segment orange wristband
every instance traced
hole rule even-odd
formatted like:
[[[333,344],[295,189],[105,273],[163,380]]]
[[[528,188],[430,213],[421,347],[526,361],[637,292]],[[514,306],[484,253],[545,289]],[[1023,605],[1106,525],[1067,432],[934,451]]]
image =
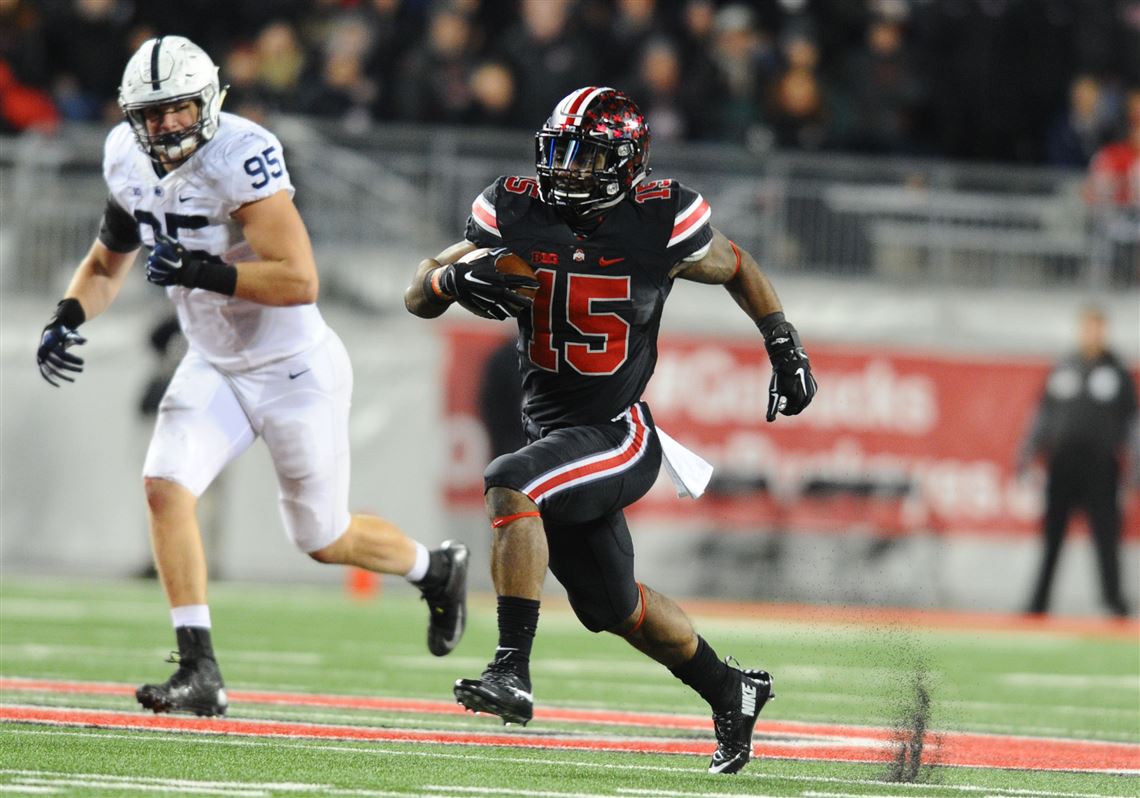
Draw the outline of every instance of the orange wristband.
[[[440,273],[444,267],[439,267],[432,271],[430,275],[430,284],[432,291],[437,299],[450,303],[455,299],[444,292],[439,285]]]

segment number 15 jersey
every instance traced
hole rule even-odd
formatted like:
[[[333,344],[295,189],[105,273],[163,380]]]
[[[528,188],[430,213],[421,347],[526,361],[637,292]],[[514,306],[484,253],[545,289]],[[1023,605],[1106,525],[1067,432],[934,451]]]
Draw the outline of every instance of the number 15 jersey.
[[[129,252],[141,245],[153,247],[156,231],[176,238],[190,252],[224,258],[229,262],[258,259],[242,238],[240,227],[231,215],[242,206],[271,196],[280,191],[294,192],[278,139],[258,124],[232,114],[222,112],[218,132],[175,169],[159,177],[150,159],[140,150],[129,126],[124,122],[110,132],[105,143],[103,169],[110,197],[100,240],[113,251]],[[248,370],[307,351],[322,341],[328,330],[315,304],[276,308],[201,289],[172,286],[165,290],[175,305],[181,327],[190,344],[214,366],[231,371]]]
[[[595,228],[585,235],[574,232],[556,211],[541,201],[535,179],[528,177],[501,177],[476,198],[466,229],[466,239],[480,247],[506,247],[530,263],[540,284],[531,312],[519,317],[519,344],[526,416],[544,430],[610,421],[638,401],[656,366],[659,325],[663,306],[672,286],[671,271],[679,261],[700,259],[707,252],[712,240],[709,205],[701,195],[672,180],[656,180],[636,186],[622,202],[607,210]]]

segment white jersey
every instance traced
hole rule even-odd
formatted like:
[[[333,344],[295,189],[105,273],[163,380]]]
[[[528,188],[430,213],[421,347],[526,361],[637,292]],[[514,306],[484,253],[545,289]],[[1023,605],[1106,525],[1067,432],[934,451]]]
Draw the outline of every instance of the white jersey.
[[[176,238],[187,250],[204,252],[232,262],[254,258],[231,214],[245,204],[271,196],[282,190],[294,193],[279,140],[258,124],[230,113],[222,113],[217,133],[178,168],[159,178],[149,158],[141,151],[129,125],[124,122],[109,132],[104,148],[104,177],[113,200],[138,222],[142,243],[153,248],[156,229]],[[202,289],[173,286],[167,288],[190,346],[199,351],[212,365],[230,371],[243,371],[305,352],[324,340],[328,329],[315,304],[274,308]]]

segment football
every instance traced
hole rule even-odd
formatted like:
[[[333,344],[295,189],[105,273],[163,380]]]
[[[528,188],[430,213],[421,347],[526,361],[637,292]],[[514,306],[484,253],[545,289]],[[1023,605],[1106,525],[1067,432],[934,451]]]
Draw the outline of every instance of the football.
[[[535,278],[535,272],[524,259],[505,248],[478,248],[459,259],[464,262],[477,259],[489,254],[498,253],[495,262],[495,267],[498,272],[505,274],[511,274]],[[521,288],[516,289],[519,294],[533,299],[536,294],[537,290],[533,288]]]

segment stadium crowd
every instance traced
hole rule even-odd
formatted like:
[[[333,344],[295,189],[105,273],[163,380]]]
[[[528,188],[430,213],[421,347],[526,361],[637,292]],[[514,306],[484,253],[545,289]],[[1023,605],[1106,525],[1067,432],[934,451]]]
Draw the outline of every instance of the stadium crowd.
[[[646,111],[656,139],[733,141],[755,147],[919,155],[1085,167],[1098,148],[1123,134],[1128,90],[1140,87],[1140,0],[145,0],[0,0],[0,131],[53,126],[64,120],[111,121],[121,118],[115,100],[122,62],[148,36],[178,33],[199,41],[221,66],[222,82],[231,84],[226,108],[254,118],[285,111],[338,120],[355,132],[388,121],[534,128],[556,99],[574,87],[593,83],[617,86],[636,98]]]

